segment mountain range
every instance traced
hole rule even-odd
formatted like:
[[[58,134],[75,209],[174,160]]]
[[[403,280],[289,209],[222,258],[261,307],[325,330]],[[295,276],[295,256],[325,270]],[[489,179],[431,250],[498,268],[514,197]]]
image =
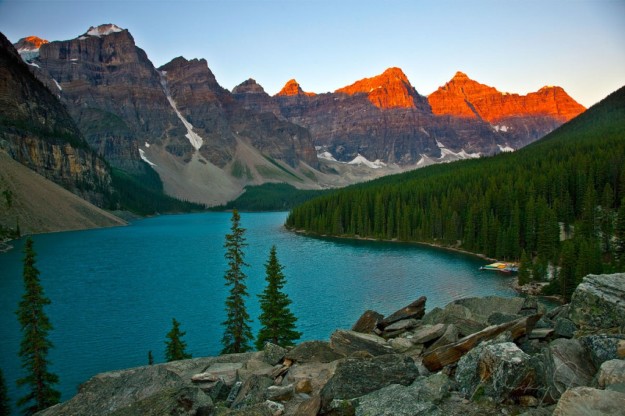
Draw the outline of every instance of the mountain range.
[[[153,169],[158,173],[166,193],[181,199],[214,205],[233,199],[242,192],[245,186],[270,182],[285,182],[305,190],[340,186],[435,163],[482,156],[519,148],[538,139],[585,110],[560,87],[546,87],[524,96],[504,93],[475,81],[459,71],[449,82],[427,97],[418,93],[400,68],[390,68],[380,75],[361,80],[330,93],[318,94],[304,91],[297,81],[291,79],[278,94],[271,96],[253,79],[248,79],[230,91],[220,86],[204,59],[188,60],[180,56],[157,69],[136,43],[129,31],[112,24],[92,28],[74,39],[48,42],[35,37],[23,38],[14,45],[33,73],[62,102],[88,146],[113,167],[134,175],[141,175]]]

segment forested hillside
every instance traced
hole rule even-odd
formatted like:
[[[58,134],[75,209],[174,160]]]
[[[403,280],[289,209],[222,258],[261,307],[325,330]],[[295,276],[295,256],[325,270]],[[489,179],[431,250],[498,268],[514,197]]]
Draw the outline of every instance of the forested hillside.
[[[498,259],[522,260],[520,279],[544,279],[548,274],[555,277],[549,290],[567,297],[585,274],[625,269],[625,86],[541,140],[514,153],[501,154],[490,158],[434,166],[350,187],[312,200],[293,209],[286,222],[289,228],[320,234],[426,242],[463,249]]]

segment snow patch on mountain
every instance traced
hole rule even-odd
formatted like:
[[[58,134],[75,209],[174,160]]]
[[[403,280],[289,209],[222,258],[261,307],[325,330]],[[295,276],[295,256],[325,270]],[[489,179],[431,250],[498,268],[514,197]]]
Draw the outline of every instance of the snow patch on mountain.
[[[139,149],[140,157],[140,158],[151,166],[156,166],[156,164],[155,164],[149,160],[148,159],[145,155],[145,151],[143,149]]]
[[[109,35],[112,33],[122,32],[124,30],[116,25],[112,24],[106,24],[95,27],[91,26],[85,35],[99,37]]]
[[[166,71],[160,72],[161,76],[160,82],[168,100],[172,108],[187,130],[188,133],[185,135],[195,149],[199,150],[203,143],[203,139],[199,135],[193,131],[193,127],[191,123],[187,121],[184,117],[179,111],[175,102],[172,97],[167,84],[166,75]]]
[[[359,154],[351,161],[346,163],[348,164],[355,165],[364,165],[370,168],[374,169],[378,169],[386,166],[386,164],[378,159],[372,162],[367,159],[363,156]]]
[[[322,159],[336,162],[337,161],[330,152],[326,151],[324,151],[317,154],[318,159],[319,158]]]
[[[493,128],[496,132],[508,132],[510,128],[508,126],[502,125],[494,125]]]
[[[61,86],[56,79],[53,79],[54,82],[57,87],[60,91],[62,91],[62,87]]]
[[[502,152],[513,152],[516,150],[508,145],[504,146],[503,146],[498,144],[499,150]]]
[[[445,147],[445,145],[437,140],[436,139],[437,148],[438,146],[441,152],[441,156],[439,160],[443,161],[443,159],[455,160],[464,159],[470,159],[482,157],[480,153],[469,153],[462,149],[457,153]]]

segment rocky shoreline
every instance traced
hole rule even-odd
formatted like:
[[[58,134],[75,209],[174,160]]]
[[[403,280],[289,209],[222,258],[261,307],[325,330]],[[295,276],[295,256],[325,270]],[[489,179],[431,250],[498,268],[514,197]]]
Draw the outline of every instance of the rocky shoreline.
[[[328,341],[306,341],[290,349],[267,343],[263,351],[192,359],[100,374],[83,384],[74,398],[37,414],[42,415],[275,415],[478,415],[522,414],[527,416],[556,415],[620,414],[625,406],[625,274],[586,276],[569,303],[548,311],[533,298],[465,298],[426,312],[426,298],[422,297],[387,317],[373,311],[366,311],[350,330],[336,330]]]

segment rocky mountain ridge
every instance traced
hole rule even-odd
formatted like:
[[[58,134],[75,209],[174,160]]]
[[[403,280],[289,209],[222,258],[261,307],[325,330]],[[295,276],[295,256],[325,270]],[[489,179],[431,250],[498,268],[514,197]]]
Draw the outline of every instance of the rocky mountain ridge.
[[[14,159],[50,180],[102,207],[111,189],[111,180],[110,171],[105,161],[96,155],[89,147],[67,110],[42,83],[33,76],[28,66],[22,60],[13,46],[1,33],[0,36],[0,148]],[[40,42],[39,47],[47,44]]]
[[[386,317],[374,311],[366,311],[350,330],[336,329],[329,341],[306,341],[290,349],[267,343],[262,351],[192,359],[100,374],[83,384],[74,398],[37,414],[45,416],[66,414],[83,415],[154,415],[167,414],[190,415],[446,415],[450,414],[481,415],[522,414],[529,415],[559,415],[619,414],[625,404],[625,307],[621,301],[625,295],[625,274],[586,276],[569,303],[548,311],[533,298],[505,298],[491,297],[458,299],[441,308],[434,308],[426,313],[426,299],[422,297]]]
[[[536,95],[544,102],[562,104],[566,111],[547,112],[527,98],[520,107],[531,107],[533,112],[508,113],[494,125],[481,101],[503,103],[503,108],[516,108],[509,99],[476,101],[481,113],[470,118],[451,92],[459,80],[449,82],[446,94],[440,93],[431,98],[420,95],[399,68],[390,68],[381,75],[365,79],[331,93],[319,94],[305,92],[294,79],[272,98],[252,78],[229,91],[219,85],[205,60],[178,58],[156,69],[127,30],[109,24],[91,28],[76,39],[41,43],[35,55],[23,55],[32,71],[64,103],[91,147],[116,167],[137,175],[153,168],[160,175],[167,193],[180,198],[215,205],[234,198],[249,184],[284,182],[306,189],[340,186],[429,164],[494,154],[502,150],[516,149],[544,135],[579,110],[562,90],[550,90]]]

